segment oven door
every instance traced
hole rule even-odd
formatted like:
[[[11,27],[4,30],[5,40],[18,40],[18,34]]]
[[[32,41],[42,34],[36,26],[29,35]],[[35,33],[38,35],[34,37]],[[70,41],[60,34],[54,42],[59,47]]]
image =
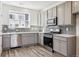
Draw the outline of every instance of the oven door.
[[[52,38],[44,37],[44,45],[45,45],[52,48],[52,43],[53,45],[52,41]]]
[[[44,34],[44,45],[45,45],[52,48],[53,46],[53,36],[50,34]]]

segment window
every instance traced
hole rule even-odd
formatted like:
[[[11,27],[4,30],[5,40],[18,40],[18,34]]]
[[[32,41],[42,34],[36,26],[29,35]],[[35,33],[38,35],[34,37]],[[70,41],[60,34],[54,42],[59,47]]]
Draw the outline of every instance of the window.
[[[30,14],[26,14],[20,13],[10,12],[9,15],[9,28],[29,28],[30,26],[30,20],[29,22],[30,18],[29,15],[30,17]]]

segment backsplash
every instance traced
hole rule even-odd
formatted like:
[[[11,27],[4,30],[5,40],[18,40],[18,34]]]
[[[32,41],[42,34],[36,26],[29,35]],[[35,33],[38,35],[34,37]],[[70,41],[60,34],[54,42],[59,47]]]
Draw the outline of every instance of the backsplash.
[[[56,30],[57,29],[61,29],[61,33],[64,34],[71,34],[75,35],[76,33],[76,29],[74,25],[64,25],[62,26],[53,26],[47,27],[45,32],[49,32],[50,30],[51,29]]]
[[[68,26],[60,26],[61,30],[61,33],[64,34],[74,34],[75,35],[76,34],[76,30],[75,26],[71,25],[66,25]]]

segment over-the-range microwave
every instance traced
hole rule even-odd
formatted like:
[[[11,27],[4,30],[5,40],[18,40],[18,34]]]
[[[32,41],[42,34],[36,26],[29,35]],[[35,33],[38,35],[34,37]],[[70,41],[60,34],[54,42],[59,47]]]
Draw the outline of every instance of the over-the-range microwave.
[[[48,27],[49,26],[53,26],[57,25],[57,17],[53,19],[48,19],[47,22]]]

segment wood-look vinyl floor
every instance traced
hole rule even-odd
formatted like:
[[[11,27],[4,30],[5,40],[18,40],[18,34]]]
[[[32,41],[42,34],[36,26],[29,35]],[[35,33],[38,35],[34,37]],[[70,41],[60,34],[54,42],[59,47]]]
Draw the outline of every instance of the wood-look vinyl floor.
[[[65,57],[61,55],[55,52],[56,53],[53,53],[44,48],[40,46],[31,46],[27,47],[24,47],[12,49],[3,51],[2,53],[2,57]]]

